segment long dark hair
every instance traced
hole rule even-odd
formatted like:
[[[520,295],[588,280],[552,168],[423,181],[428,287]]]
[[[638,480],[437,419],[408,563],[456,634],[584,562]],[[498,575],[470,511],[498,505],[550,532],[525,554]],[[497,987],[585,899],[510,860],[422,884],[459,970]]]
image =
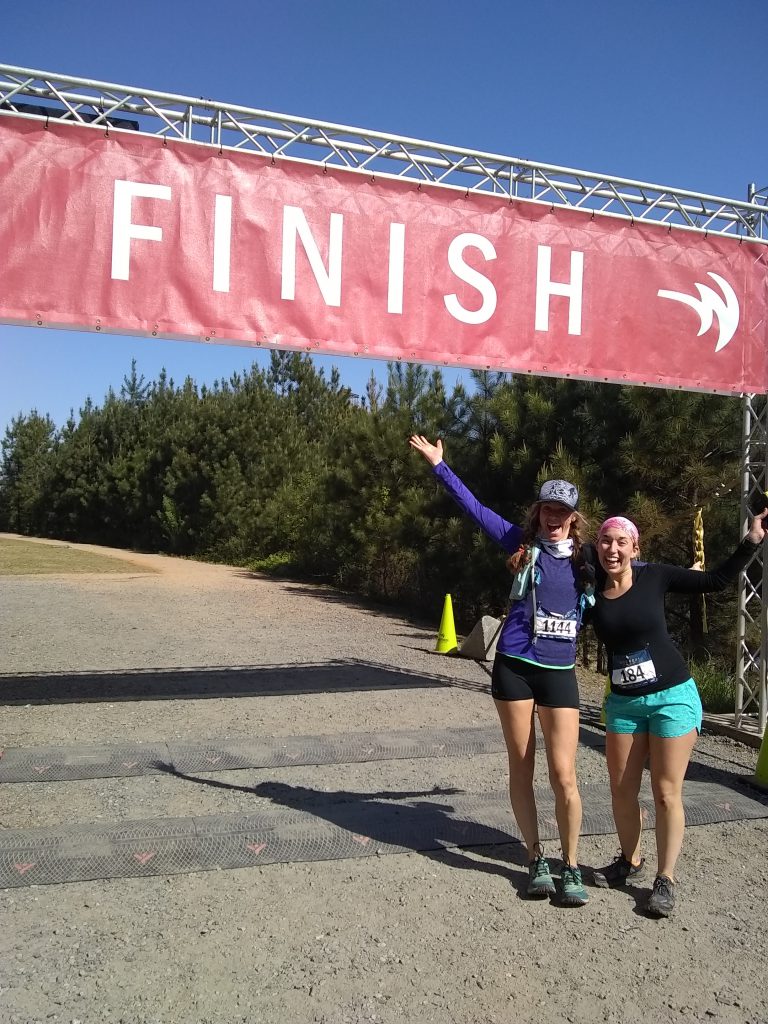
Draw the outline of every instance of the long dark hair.
[[[530,547],[538,535],[540,510],[544,502],[538,501],[533,503],[527,511],[523,527],[523,534],[521,546],[507,558],[506,565],[512,573],[517,573],[526,563]],[[573,540],[573,547],[572,560],[576,563],[581,562],[581,550],[586,541],[587,520],[578,512],[574,510],[574,517],[570,524],[568,537]]]

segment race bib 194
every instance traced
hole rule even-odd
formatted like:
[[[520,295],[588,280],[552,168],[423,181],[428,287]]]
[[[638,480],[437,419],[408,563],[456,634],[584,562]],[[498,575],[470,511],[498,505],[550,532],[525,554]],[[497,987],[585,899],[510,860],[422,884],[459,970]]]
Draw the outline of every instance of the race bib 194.
[[[614,654],[611,678],[613,687],[624,690],[629,690],[647,686],[656,682],[656,669],[648,651],[645,650],[626,655]]]

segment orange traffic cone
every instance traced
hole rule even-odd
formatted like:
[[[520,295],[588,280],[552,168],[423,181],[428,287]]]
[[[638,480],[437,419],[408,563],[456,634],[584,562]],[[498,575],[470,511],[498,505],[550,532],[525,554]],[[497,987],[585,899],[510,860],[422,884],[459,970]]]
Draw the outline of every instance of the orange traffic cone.
[[[446,654],[457,650],[458,644],[455,629],[451,595],[446,593],[444,604],[435,651],[438,653]]]

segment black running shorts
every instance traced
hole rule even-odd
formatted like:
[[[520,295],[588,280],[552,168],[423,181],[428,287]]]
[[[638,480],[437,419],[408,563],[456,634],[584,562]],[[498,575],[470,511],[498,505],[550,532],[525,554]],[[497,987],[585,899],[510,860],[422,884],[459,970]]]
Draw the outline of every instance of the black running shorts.
[[[574,668],[555,669],[538,666],[517,658],[507,656],[496,652],[492,674],[492,694],[495,699],[505,701],[533,700],[535,704],[547,707],[558,707],[579,708],[579,696],[578,685]]]

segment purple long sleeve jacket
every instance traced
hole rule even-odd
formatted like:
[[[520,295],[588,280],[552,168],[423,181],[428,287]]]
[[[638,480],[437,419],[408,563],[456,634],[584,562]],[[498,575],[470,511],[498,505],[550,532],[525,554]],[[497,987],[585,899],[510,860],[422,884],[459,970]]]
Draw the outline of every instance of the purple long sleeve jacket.
[[[505,655],[550,668],[571,668],[575,663],[575,638],[545,635],[534,636],[533,623],[533,604],[530,593],[526,598],[513,602],[503,625],[496,650]],[[557,558],[541,548],[536,563],[536,604],[539,615],[552,615],[578,619],[579,590],[576,571],[571,558]],[[433,470],[434,474],[463,512],[471,518],[487,536],[509,553],[516,551],[522,543],[523,530],[481,504],[445,462],[441,461]]]

